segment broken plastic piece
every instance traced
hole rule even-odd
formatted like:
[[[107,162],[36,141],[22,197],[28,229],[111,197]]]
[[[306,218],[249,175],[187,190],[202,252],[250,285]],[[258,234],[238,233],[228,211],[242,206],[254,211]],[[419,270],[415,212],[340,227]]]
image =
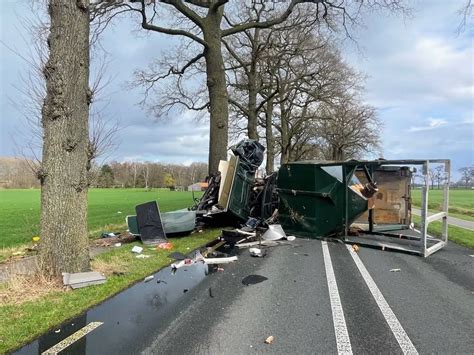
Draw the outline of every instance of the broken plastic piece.
[[[294,236],[288,236],[285,238],[289,241],[293,241],[296,240],[296,237]]]
[[[152,280],[154,277],[154,275],[149,275],[151,276],[148,276],[144,278],[144,282],[148,282]]]
[[[174,247],[173,246],[172,244],[168,242],[166,242],[158,244],[157,248],[161,249],[170,250]]]
[[[260,257],[264,256],[261,249],[257,248],[250,248],[249,251],[251,256],[256,257]]]
[[[390,269],[390,272],[399,272],[402,270],[398,268],[394,268],[396,269]]]
[[[143,250],[143,248],[139,246],[134,246],[131,251],[134,253],[138,253],[138,254],[142,252]]]
[[[266,338],[265,343],[267,344],[271,344],[274,340],[274,336],[270,336]]]
[[[238,257],[236,256],[231,256],[233,257],[214,258],[203,258],[204,263],[209,265],[216,264],[225,264],[233,262],[238,260]]]
[[[269,225],[269,227],[267,231],[263,234],[262,239],[267,240],[275,241],[276,240],[285,239],[286,235],[281,226],[282,225],[276,224],[272,224],[274,225]]]
[[[138,255],[135,256],[135,257],[140,259],[149,258],[150,256],[151,255],[140,254]]]

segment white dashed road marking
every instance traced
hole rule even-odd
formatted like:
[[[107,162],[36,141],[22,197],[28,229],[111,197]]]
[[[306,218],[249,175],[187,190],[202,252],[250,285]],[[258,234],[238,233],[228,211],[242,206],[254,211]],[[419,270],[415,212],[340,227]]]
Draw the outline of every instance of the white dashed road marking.
[[[329,292],[331,306],[338,354],[352,354],[352,349],[342,306],[339,294],[335,276],[329,251],[327,244],[324,240],[322,243],[322,248],[326,273]]]
[[[389,326],[392,331],[404,354],[419,354],[392,310],[374,281],[357,254],[352,249],[351,245],[346,245],[346,246],[362,276],[376,302]]]
[[[104,323],[102,322],[92,322],[80,329],[52,347],[42,353],[42,355],[49,354],[47,355],[57,354],[62,351],[69,346],[89,333]]]

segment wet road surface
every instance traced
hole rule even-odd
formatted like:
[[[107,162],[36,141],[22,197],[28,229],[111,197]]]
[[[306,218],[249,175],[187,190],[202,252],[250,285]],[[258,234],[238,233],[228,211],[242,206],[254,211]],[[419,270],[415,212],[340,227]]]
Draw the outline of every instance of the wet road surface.
[[[65,325],[58,334],[53,331],[20,350],[21,355],[41,353],[88,324],[95,322],[104,323],[65,349],[60,354],[213,354],[296,353],[300,354],[333,353],[346,349],[354,353],[471,353],[474,348],[474,263],[473,251],[453,244],[425,259],[414,255],[363,248],[356,254],[340,243],[298,239],[293,244],[269,248],[266,258],[251,258],[246,250],[241,251],[238,262],[222,265],[224,271],[209,272],[207,266],[201,264],[180,269],[173,275],[169,267],[156,274],[152,281],[140,283]],[[265,339],[270,335],[274,336],[273,344],[264,344]]]

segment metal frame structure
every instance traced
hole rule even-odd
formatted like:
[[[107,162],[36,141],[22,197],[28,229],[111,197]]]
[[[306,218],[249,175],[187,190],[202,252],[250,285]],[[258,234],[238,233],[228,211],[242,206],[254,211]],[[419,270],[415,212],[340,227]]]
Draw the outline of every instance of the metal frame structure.
[[[343,173],[343,182],[347,187],[355,171],[359,168],[363,169],[369,181],[373,182],[373,174],[376,169],[382,166],[392,165],[393,166],[421,166],[424,183],[422,190],[421,223],[421,227],[419,231],[404,225],[397,225],[393,226],[392,231],[396,229],[401,233],[389,233],[375,230],[372,221],[372,214],[369,210],[369,229],[363,236],[359,237],[349,236],[349,227],[348,223],[349,205],[348,201],[349,195],[348,189],[346,189],[344,205],[345,215],[344,233],[343,238],[345,242],[356,242],[362,245],[368,245],[414,253],[426,257],[437,251],[446,245],[448,240],[448,223],[447,219],[448,215],[449,190],[450,176],[450,159],[435,159],[433,160],[386,160],[364,161],[349,161],[341,163],[331,162],[326,165],[342,165]],[[430,164],[444,164],[445,177],[443,187],[443,196],[442,211],[433,215],[429,216],[428,212],[429,190],[429,170]],[[428,233],[428,226],[432,221],[442,220],[442,235],[440,239],[432,237]],[[378,236],[371,241],[370,236]],[[401,240],[406,241],[410,243],[402,243]]]

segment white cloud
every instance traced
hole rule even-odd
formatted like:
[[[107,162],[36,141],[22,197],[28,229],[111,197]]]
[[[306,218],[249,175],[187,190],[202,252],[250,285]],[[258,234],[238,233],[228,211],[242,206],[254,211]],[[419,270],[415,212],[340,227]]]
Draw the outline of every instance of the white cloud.
[[[448,123],[449,122],[444,119],[430,118],[427,121],[427,125],[423,126],[417,126],[419,127],[414,126],[410,127],[409,130],[411,132],[423,131],[430,130],[442,127],[447,125]]]

